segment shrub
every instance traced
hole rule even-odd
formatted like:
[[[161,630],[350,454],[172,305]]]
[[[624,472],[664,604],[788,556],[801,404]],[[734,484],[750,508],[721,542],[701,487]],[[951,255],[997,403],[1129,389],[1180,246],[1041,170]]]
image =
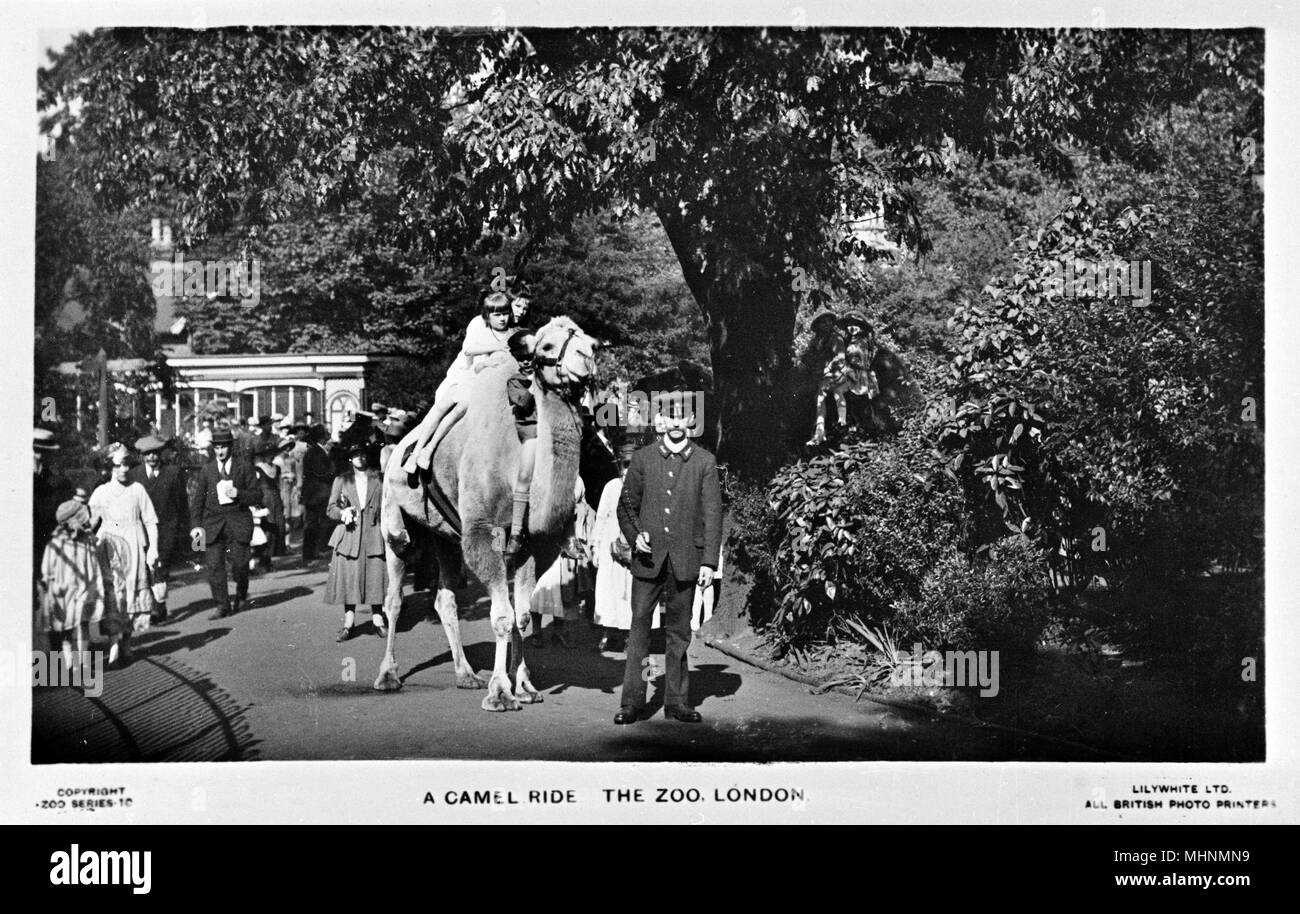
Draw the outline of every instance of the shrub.
[[[928,650],[998,650],[1002,655],[1030,656],[1048,621],[1049,584],[1042,555],[1025,537],[1012,537],[1000,541],[974,559],[949,549],[922,580],[915,596],[905,596],[896,603],[893,625],[901,645],[921,644]]]
[[[897,439],[855,442],[828,454],[785,467],[773,480],[767,492],[768,515],[749,507],[747,515],[756,527],[737,525],[743,551],[767,564],[756,571],[769,582],[775,605],[752,607],[751,616],[757,624],[768,623],[783,640],[805,640],[828,635],[841,614],[873,619],[887,618],[895,601],[914,590],[937,559],[963,541],[963,522],[960,491],[952,481],[934,470],[932,453],[915,420],[907,423]]]

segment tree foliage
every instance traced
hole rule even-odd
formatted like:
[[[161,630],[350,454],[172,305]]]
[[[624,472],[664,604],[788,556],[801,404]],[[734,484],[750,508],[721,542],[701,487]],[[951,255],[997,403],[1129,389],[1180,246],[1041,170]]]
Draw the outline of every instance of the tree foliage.
[[[1077,147],[1140,160],[1148,149],[1139,116],[1150,107],[1192,93],[1208,79],[1250,79],[1259,51],[1249,35],[1029,30],[948,30],[605,29],[533,31],[284,28],[209,30],[119,30],[80,37],[41,77],[41,103],[86,151],[75,183],[111,207],[136,201],[177,204],[183,245],[216,231],[275,224],[305,205],[336,209],[359,199],[394,150],[403,150],[394,207],[383,215],[394,243],[409,251],[458,252],[523,236],[521,258],[578,219],[612,205],[642,208],[660,219],[706,326],[720,408],[714,430],[723,449],[751,468],[770,461],[770,417],[785,382],[800,295],[788,281],[794,269],[831,279],[842,262],[843,221],[874,212],[879,201],[900,233],[916,233],[915,207],[903,188],[918,176],[951,168],[963,152],[983,159],[1016,152],[1060,173]]]

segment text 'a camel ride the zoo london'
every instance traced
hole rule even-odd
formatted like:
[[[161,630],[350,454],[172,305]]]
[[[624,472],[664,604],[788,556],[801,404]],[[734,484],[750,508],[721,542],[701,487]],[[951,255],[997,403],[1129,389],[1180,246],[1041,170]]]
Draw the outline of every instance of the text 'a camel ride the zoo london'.
[[[422,804],[428,805],[469,806],[558,805],[580,803],[584,800],[601,804],[676,803],[786,803],[803,804],[806,800],[803,788],[738,787],[714,788],[707,792],[696,788],[660,787],[656,788],[602,788],[584,798],[574,789],[531,789],[526,791],[509,789],[448,790],[438,793],[426,791]]]

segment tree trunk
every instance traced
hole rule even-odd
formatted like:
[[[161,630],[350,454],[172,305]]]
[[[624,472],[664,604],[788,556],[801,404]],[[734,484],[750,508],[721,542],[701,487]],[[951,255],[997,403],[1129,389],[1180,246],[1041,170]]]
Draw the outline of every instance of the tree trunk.
[[[702,267],[691,227],[670,209],[660,210],[660,219],[681,264],[686,281],[702,311],[709,335],[714,389],[713,414],[705,417],[707,439],[716,445],[718,459],[746,477],[768,476],[784,460],[791,421],[791,355],[798,298],[781,258],[769,257],[764,264],[756,254],[757,276],[736,283],[732,277],[719,274],[711,261]]]

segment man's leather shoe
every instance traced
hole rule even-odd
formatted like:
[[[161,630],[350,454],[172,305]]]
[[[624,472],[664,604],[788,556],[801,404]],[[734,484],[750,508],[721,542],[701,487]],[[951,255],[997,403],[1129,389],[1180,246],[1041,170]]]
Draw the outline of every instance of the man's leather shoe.
[[[231,615],[238,614],[246,608],[246,598],[242,598],[236,597],[233,601],[230,613]]]
[[[214,620],[224,619],[234,614],[230,605],[225,605],[218,608],[218,610],[212,615],[211,619]]]
[[[678,721],[689,723],[697,723],[702,722],[702,717],[698,712],[693,709],[687,708],[665,708],[665,716]]]
[[[631,708],[621,708],[614,718],[615,725],[623,725],[635,723],[638,719],[638,710]]]

